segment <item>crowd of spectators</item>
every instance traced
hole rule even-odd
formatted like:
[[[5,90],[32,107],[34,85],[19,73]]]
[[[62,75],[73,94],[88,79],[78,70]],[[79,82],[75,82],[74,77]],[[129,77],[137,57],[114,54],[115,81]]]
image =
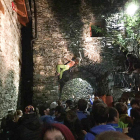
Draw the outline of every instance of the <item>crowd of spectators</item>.
[[[116,102],[112,107],[108,107],[101,99],[97,99],[93,101],[92,105],[87,104],[91,102],[84,99],[80,99],[76,102],[73,102],[72,100],[52,102],[48,107],[42,106],[37,108],[32,106],[33,105],[28,105],[23,112],[23,114],[21,110],[17,110],[14,114],[9,114],[5,119],[1,125],[1,129],[3,130],[0,135],[0,140],[140,140],[140,107],[139,100],[135,99],[131,100],[131,107],[133,107],[128,109],[126,104],[122,102]],[[126,113],[129,112],[130,116]]]

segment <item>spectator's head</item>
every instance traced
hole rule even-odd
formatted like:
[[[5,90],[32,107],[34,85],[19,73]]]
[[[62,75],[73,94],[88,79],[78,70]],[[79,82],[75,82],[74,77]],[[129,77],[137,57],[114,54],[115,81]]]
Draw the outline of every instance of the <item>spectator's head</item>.
[[[117,110],[113,107],[111,107],[110,109],[109,107],[109,112],[108,123],[118,123],[119,119],[119,114]]]
[[[132,99],[130,104],[132,108],[139,108],[140,106],[140,101],[137,99]]]
[[[55,117],[56,121],[59,121],[60,122],[64,120],[64,114],[65,116],[64,109],[62,106],[57,106],[55,109]]]
[[[22,117],[23,115],[23,114],[22,110],[17,110],[16,112],[17,116]]]
[[[14,114],[14,122],[18,122],[19,118],[23,116],[23,114],[22,110],[17,110]]]
[[[43,116],[45,112],[44,111],[46,110],[46,106],[39,106],[39,113],[42,117]]]
[[[62,113],[64,112],[64,108],[61,106],[57,106],[55,109],[55,113],[59,113],[57,114]]]
[[[50,109],[54,109],[59,105],[55,102],[52,102],[50,105]]]
[[[133,140],[133,139],[124,134],[120,132],[114,131],[107,131],[105,132],[104,132],[98,135],[95,140]]]
[[[78,103],[78,107],[79,111],[85,111],[87,107],[87,101],[83,99],[79,99]]]
[[[42,140],[75,140],[75,139],[72,133],[71,132],[65,125],[61,124],[49,124],[45,126],[44,127],[42,134]]]
[[[119,113],[119,115],[123,114],[127,114],[127,107],[125,103],[119,102],[117,103],[116,103],[115,107]]]
[[[132,55],[134,54],[127,54],[126,57],[128,61],[132,61],[134,56]]]
[[[134,63],[133,65],[133,69],[139,69],[140,68],[140,64]]]
[[[57,101],[58,106],[61,106],[62,105],[62,101],[60,100]]]
[[[73,122],[77,119],[78,119],[76,112],[72,110],[69,110],[66,114],[66,120],[69,122]]]
[[[92,113],[93,113],[94,118],[95,122],[97,125],[102,123],[106,123],[108,119],[108,114],[109,116],[108,112],[109,114],[107,105],[102,103],[97,103],[99,104],[96,104]]]
[[[48,108],[44,110],[44,115],[49,115],[50,113],[50,109]]]
[[[33,114],[35,110],[33,106],[29,105],[25,108],[25,114]]]
[[[38,112],[40,112],[38,107],[35,107],[35,110],[36,114],[40,116],[40,113]]]
[[[53,108],[54,109],[50,109],[49,114],[50,116],[54,116],[55,114],[55,109]]]
[[[135,108],[131,109],[131,117],[136,121],[140,121],[140,108]]]
[[[94,100],[92,108],[92,112],[93,111],[96,105],[96,104],[100,103],[104,103],[103,102],[101,99],[97,99],[95,100]]]
[[[64,122],[64,123],[71,131],[76,138],[78,138],[78,140],[84,139],[79,137],[83,136],[84,138],[84,134],[82,132],[83,128],[82,130],[82,126],[79,119],[78,118],[76,112],[72,110],[68,110],[70,111],[67,111],[66,116]]]
[[[66,103],[66,107],[68,107],[72,105],[72,103],[73,105],[72,100],[67,100]]]
[[[134,57],[133,56],[133,54],[128,53],[126,56],[128,58]]]

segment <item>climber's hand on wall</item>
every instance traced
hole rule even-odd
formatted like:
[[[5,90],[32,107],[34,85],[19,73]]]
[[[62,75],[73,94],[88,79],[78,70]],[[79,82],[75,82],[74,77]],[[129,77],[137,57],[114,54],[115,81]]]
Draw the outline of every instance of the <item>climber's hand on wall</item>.
[[[72,62],[70,61],[73,61],[65,56],[64,58],[68,61]]]

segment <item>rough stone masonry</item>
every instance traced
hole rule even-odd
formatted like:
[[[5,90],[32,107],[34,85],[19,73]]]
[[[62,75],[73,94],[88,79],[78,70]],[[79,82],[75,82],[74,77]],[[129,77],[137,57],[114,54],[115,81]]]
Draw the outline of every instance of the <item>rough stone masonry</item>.
[[[4,13],[3,14],[1,10],[0,13],[0,118],[2,118],[6,116],[8,112],[9,108],[10,109],[16,110],[19,93],[20,72],[21,50],[21,43],[20,26],[17,20],[17,14],[12,10],[11,1],[7,0],[2,0],[1,2],[4,9]]]
[[[37,38],[34,42],[33,47],[34,76],[33,85],[34,83],[33,91],[34,95],[33,96],[33,103],[37,105],[52,101],[58,99],[59,95],[59,90],[58,86],[59,84],[57,76],[55,76],[57,62],[61,59],[63,63],[66,63],[64,57],[72,58],[74,56],[79,56],[79,52],[81,53],[82,57],[81,67],[85,68],[85,71],[87,71],[91,74],[96,77],[97,75],[99,82],[98,80],[99,86],[97,87],[102,87],[101,92],[105,92],[107,84],[105,84],[105,75],[108,71],[108,69],[112,68],[114,64],[112,55],[117,54],[118,48],[113,49],[109,48],[104,48],[104,37],[90,37],[90,32],[89,28],[91,23],[97,22],[101,22],[101,18],[96,17],[97,12],[97,8],[95,13],[91,5],[83,1],[68,1],[60,0],[62,1],[50,0],[36,0],[37,20]],[[35,27],[33,26],[33,36],[35,37],[36,32],[35,31]],[[34,13],[34,9],[32,7],[32,13]],[[33,25],[35,21],[33,17]],[[107,40],[112,41],[108,37]]]

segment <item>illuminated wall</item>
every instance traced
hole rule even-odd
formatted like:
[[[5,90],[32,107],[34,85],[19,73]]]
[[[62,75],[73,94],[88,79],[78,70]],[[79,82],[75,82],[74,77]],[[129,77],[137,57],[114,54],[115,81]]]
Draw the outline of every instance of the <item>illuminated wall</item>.
[[[62,2],[52,0],[40,0],[36,2],[37,14],[37,34],[38,38],[34,43],[33,49],[34,69],[34,85],[33,90],[34,94],[33,101],[35,103],[45,103],[46,101],[50,102],[53,100],[57,100],[59,95],[59,87],[58,78],[59,77],[55,76],[56,70],[56,66],[61,59],[63,63],[67,62],[64,57],[72,58],[74,56],[82,56],[82,60],[81,65],[84,66],[88,65],[90,61],[99,63],[101,61],[100,54],[101,47],[100,42],[100,38],[90,38],[90,23],[94,21],[94,15],[90,9],[88,9],[88,6],[83,3],[72,1],[62,3]],[[35,27],[33,27],[33,34],[35,38]],[[33,20],[33,26],[35,21]]]
[[[81,66],[80,66],[83,71],[91,73],[93,77],[97,77],[99,83],[98,87],[104,86],[103,93],[106,88],[107,84],[104,84],[106,79],[104,75],[108,72],[108,68],[112,67],[114,63],[112,59],[113,59],[112,55],[115,54],[117,55],[118,48],[114,51],[108,47],[105,48],[105,42],[107,45],[108,41],[113,41],[109,38],[105,39],[105,37],[90,37],[90,25],[96,21],[102,21],[101,16],[99,18],[97,15],[99,9],[93,9],[90,3],[84,1],[76,0],[72,0],[68,1],[62,0],[58,1],[54,0],[38,0],[36,2],[37,20],[36,18],[37,24],[37,38],[33,45],[33,61],[34,65],[33,82],[34,85],[33,90],[34,95],[33,96],[33,100],[34,104],[41,104],[55,100],[57,100],[59,95],[59,84],[58,77],[55,75],[56,71],[56,67],[60,59],[61,59],[63,63],[67,62],[64,57],[72,58],[74,56],[82,56]],[[33,35],[35,38],[35,26],[33,26]],[[33,5],[32,7],[32,13],[34,13]],[[33,18],[33,25],[35,25],[35,21]],[[31,16],[35,17],[34,14]]]
[[[17,14],[12,10],[11,1],[7,0],[3,0],[1,1],[4,11],[5,12],[0,11],[0,111],[0,118],[2,118],[7,115],[8,111],[8,109],[12,109],[16,110],[17,106],[17,102],[19,94],[19,90],[20,72],[21,51],[20,49],[21,45],[20,43],[21,39],[20,32],[20,26],[17,20]]]

